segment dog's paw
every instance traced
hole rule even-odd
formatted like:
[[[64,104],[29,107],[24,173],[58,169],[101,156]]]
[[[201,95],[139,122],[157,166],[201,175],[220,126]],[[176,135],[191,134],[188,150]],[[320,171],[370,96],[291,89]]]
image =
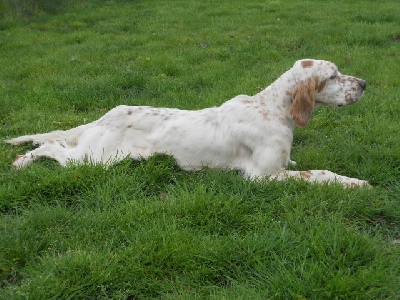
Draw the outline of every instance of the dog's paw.
[[[15,169],[20,169],[24,168],[28,165],[33,162],[33,157],[30,155],[17,155],[15,160],[12,165]]]
[[[367,181],[354,178],[345,177],[341,179],[341,183],[343,183],[345,187],[352,188],[358,187],[361,188],[367,188],[371,189],[373,187]]]

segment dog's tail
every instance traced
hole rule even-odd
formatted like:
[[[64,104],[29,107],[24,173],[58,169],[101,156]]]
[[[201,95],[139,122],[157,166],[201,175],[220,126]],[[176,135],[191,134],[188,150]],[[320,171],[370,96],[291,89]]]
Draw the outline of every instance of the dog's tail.
[[[87,125],[79,126],[78,127],[63,131],[59,130],[46,133],[30,135],[26,135],[3,141],[13,145],[17,145],[27,143],[32,143],[35,145],[40,145],[52,141],[56,141],[64,143],[71,146],[75,144]]]

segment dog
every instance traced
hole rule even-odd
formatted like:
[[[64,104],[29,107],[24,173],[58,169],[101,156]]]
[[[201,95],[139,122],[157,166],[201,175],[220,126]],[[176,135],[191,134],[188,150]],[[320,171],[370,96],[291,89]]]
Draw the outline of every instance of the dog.
[[[293,131],[296,126],[305,127],[308,123],[314,109],[324,105],[342,106],[352,104],[361,98],[367,86],[367,81],[358,78],[341,74],[336,65],[329,61],[308,59],[298,61],[272,84],[255,96],[239,95],[219,106],[192,111],[169,108],[159,108],[147,106],[128,106],[122,105],[115,107],[98,120],[69,130],[23,136],[5,141],[14,145],[31,142],[39,147],[23,155],[19,155],[12,165],[17,168],[25,167],[40,157],[46,157],[54,159],[64,167],[70,162],[79,164],[87,161],[109,165],[128,157],[138,160],[159,153],[173,156],[180,167],[185,170],[198,170],[204,167],[222,169],[232,169],[241,171],[244,176],[253,179],[264,177],[279,180],[293,178],[320,183],[338,182],[346,187],[369,186],[367,181],[339,175],[327,170],[314,170],[300,171],[286,170],[290,161],[290,154],[293,137]]]

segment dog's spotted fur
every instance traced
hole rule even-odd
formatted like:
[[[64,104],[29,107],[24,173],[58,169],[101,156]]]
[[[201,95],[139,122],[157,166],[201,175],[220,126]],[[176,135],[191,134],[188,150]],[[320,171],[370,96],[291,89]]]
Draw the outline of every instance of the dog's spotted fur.
[[[12,165],[18,168],[25,167],[39,157],[51,157],[64,166],[69,162],[81,163],[87,160],[96,163],[111,164],[128,156],[134,159],[148,158],[151,154],[160,153],[172,155],[184,170],[198,170],[205,166],[212,168],[235,169],[242,171],[244,175],[254,179],[264,176],[281,180],[289,177],[302,179],[312,182],[327,182],[336,181],[348,187],[369,185],[366,181],[342,176],[325,170],[291,171],[285,170],[289,163],[293,132],[296,124],[302,127],[306,126],[310,119],[312,110],[323,105],[331,105],[340,106],[354,103],[362,96],[366,85],[365,81],[354,77],[342,75],[334,64],[327,61],[306,59],[295,62],[294,66],[263,91],[253,96],[240,95],[226,102],[220,106],[194,111],[144,106],[117,106],[95,122],[64,131],[58,131],[42,134],[23,136],[6,141],[12,144],[32,142],[40,146],[36,149],[18,157]]]

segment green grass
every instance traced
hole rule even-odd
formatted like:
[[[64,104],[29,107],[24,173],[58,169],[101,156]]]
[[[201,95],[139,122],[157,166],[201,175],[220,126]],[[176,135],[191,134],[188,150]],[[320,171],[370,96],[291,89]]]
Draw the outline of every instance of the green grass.
[[[339,109],[323,108],[315,112],[308,128],[296,130],[292,158],[298,162],[296,169],[328,169],[340,174],[368,180],[374,189],[344,189],[336,185],[318,185],[295,181],[277,182],[244,180],[237,172],[207,170],[191,173],[181,171],[170,157],[156,156],[145,162],[124,161],[106,170],[96,166],[71,166],[63,169],[53,161],[44,159],[21,171],[12,170],[10,166],[16,154],[26,152],[27,146],[12,147],[0,142],[0,299],[300,299],[400,299],[400,293],[400,151],[399,122],[400,8],[397,0],[373,1],[147,1],[67,1],[59,8],[60,1],[23,2],[16,0],[0,0],[0,140],[24,134],[70,128],[96,119],[117,104],[162,106],[195,109],[218,105],[238,94],[254,94],[269,85],[298,59],[308,57],[334,61],[343,73],[367,79],[369,85],[365,95],[357,104]]]

